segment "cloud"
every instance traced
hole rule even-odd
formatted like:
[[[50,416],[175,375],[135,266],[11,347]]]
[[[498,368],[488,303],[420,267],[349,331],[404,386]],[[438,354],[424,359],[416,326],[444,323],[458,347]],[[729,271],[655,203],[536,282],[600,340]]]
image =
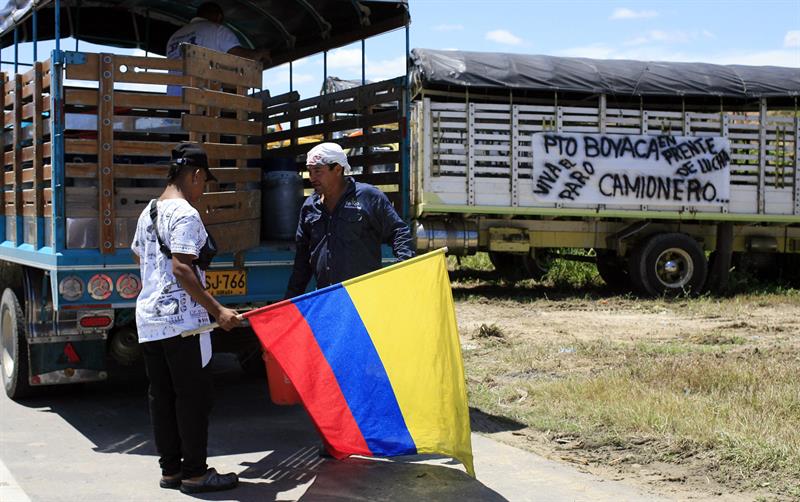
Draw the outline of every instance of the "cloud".
[[[786,33],[784,40],[784,47],[789,48],[796,48],[800,47],[800,30],[791,30]]]
[[[800,59],[796,51],[790,50],[773,50],[769,51],[749,52],[742,51],[734,52],[729,52],[713,56],[706,62],[721,64],[734,64],[764,66],[800,67]]]
[[[405,56],[398,56],[400,57],[390,59],[375,61],[368,60],[366,66],[366,76],[368,80],[377,81],[384,80],[397,77],[405,74],[406,70],[406,60]]]
[[[491,41],[502,44],[511,45],[520,45],[523,41],[521,38],[506,30],[498,29],[500,30],[496,30],[490,31],[485,34],[485,39]]]
[[[356,67],[361,67],[361,49],[336,49],[328,54],[327,62],[329,69],[344,69]]]
[[[680,43],[685,43],[698,37],[698,35],[694,33],[688,33],[680,31],[651,30],[645,34],[637,37],[626,42],[625,45],[643,45],[653,43],[671,44]]]
[[[267,72],[263,82],[264,88],[276,88],[285,86],[288,87],[289,83],[289,77],[290,73],[288,67],[288,63],[278,68],[269,70]],[[293,70],[292,75],[292,83],[295,88],[300,84],[304,84],[318,80],[321,80],[321,77],[315,77],[311,74],[299,73]]]
[[[445,32],[452,31],[460,31],[464,29],[464,26],[460,24],[441,24],[433,27],[433,31],[441,31]]]
[[[750,51],[740,50],[732,50],[716,53],[692,53],[671,50],[662,46],[628,47],[621,49],[601,44],[575,47],[558,51],[557,55],[567,57],[582,57],[596,59],[623,59],[645,61],[698,62],[727,65],[733,64],[764,66],[800,67],[800,61],[795,50]]]
[[[612,14],[608,19],[615,20],[622,20],[635,19],[652,18],[658,16],[658,12],[651,10],[646,10],[636,11],[626,8],[616,8]]]
[[[338,49],[328,53],[328,75],[343,78],[361,79],[361,51],[359,47],[355,49]],[[405,56],[387,59],[373,60],[367,56],[365,63],[365,75],[367,80],[375,81],[398,77],[406,73]],[[321,58],[318,62],[321,68]]]
[[[601,44],[595,44],[595,45],[575,47],[557,51],[557,55],[567,57],[581,57],[595,59],[608,59],[613,58],[614,53],[614,49]]]

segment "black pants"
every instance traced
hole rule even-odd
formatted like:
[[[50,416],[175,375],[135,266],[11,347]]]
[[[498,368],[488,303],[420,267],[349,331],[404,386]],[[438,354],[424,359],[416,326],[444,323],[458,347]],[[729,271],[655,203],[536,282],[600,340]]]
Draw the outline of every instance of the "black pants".
[[[172,476],[180,473],[183,478],[199,476],[206,472],[208,425],[208,419],[212,403],[211,373],[208,367],[201,367],[201,353],[199,336],[185,337],[176,336],[171,338],[141,344],[147,375],[149,379],[149,406],[156,447],[160,457],[159,461],[163,475]]]

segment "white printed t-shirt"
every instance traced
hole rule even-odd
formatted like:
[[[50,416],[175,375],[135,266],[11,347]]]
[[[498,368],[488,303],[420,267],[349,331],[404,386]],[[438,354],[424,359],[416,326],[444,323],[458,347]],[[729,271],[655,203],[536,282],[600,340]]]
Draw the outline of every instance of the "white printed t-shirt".
[[[136,304],[136,320],[139,342],[144,343],[178,336],[182,331],[193,329],[209,323],[208,312],[190,296],[178,283],[173,273],[172,261],[160,249],[150,215],[150,203],[139,217],[131,249],[140,259],[140,271],[143,285]],[[159,235],[172,253],[187,254],[197,257],[208,236],[197,210],[184,199],[165,199],[157,203],[157,219]],[[207,364],[211,356],[210,333],[199,334],[203,367]],[[205,281],[205,272],[196,268],[202,285]]]
[[[241,45],[235,33],[226,26],[212,22],[202,17],[195,17],[186,25],[174,33],[170,38],[167,44],[167,59],[181,59],[180,43],[188,43],[221,52],[226,53],[231,49]],[[181,86],[171,85],[167,89],[167,95],[176,96],[181,95]]]

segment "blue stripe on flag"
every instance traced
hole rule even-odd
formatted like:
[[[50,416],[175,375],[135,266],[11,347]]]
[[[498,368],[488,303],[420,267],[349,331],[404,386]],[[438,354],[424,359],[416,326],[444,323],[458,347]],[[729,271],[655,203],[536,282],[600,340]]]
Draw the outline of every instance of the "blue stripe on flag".
[[[318,293],[309,295],[295,301],[296,306],[304,316],[335,376],[345,398],[367,444],[373,455],[390,456],[416,453],[416,446],[407,428],[386,371],[362,320],[346,289],[339,285]]]

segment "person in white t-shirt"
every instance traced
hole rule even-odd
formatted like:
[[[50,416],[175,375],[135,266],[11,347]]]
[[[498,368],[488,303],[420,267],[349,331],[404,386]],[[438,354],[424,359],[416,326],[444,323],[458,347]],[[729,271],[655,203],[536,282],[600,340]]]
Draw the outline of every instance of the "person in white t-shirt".
[[[151,418],[162,474],[159,486],[191,493],[222,490],[235,487],[239,481],[236,473],[220,474],[207,466],[208,417],[211,409],[211,373],[207,366],[211,356],[210,334],[206,332],[197,336],[181,337],[180,332],[209,324],[209,312],[223,329],[229,330],[240,325],[240,319],[234,310],[224,307],[204,289],[204,270],[208,264],[209,237],[198,212],[192,205],[203,193],[206,182],[213,179],[205,152],[195,144],[183,143],[173,151],[173,161],[168,172],[168,185],[158,200],[153,200],[140,215],[131,248],[139,266],[143,287],[136,302],[136,320],[138,336],[150,385],[148,393]]]
[[[185,26],[181,28],[172,35],[168,41],[166,49],[166,56],[170,59],[180,59],[181,55],[180,44],[185,43],[196,45],[217,51],[266,63],[270,60],[270,51],[266,49],[249,49],[242,47],[238,38],[232,30],[223,24],[224,20],[224,12],[216,3],[206,2],[199,6],[196,12],[196,16]],[[181,95],[181,86],[169,85],[167,91],[167,95]]]

